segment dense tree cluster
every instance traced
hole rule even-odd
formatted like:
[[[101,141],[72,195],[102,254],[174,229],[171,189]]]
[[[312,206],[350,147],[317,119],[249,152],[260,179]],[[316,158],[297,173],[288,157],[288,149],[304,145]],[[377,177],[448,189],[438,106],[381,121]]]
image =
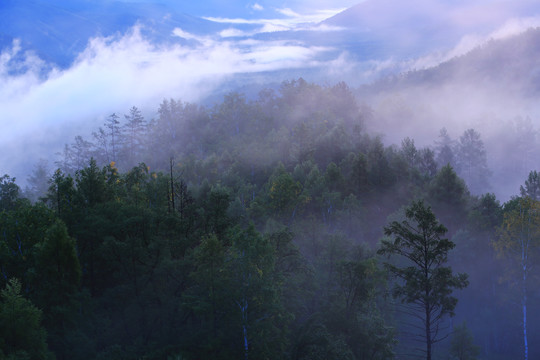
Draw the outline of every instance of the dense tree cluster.
[[[478,133],[468,129],[458,141],[452,141],[444,130],[435,148],[417,148],[413,139],[405,138],[400,146],[385,146],[380,137],[368,135],[362,126],[371,116],[369,109],[360,107],[344,82],[327,88],[300,80],[284,82],[278,91],[264,90],[250,102],[241,93],[226,94],[222,102],[211,108],[165,99],[159,107],[157,120],[146,120],[135,106],[123,117],[112,113],[90,141],[79,137],[67,145],[52,175],[44,171],[46,164],[38,164],[23,193],[8,174],[0,178],[0,316],[11,310],[3,304],[17,302],[17,310],[28,318],[28,328],[33,330],[19,336],[0,322],[0,357],[57,358],[57,359],[386,359],[417,354],[420,347],[405,330],[411,319],[400,302],[406,293],[406,304],[420,300],[407,292],[406,265],[400,257],[385,259],[376,254],[405,253],[387,235],[405,234],[402,227],[414,220],[421,230],[432,231],[433,287],[439,302],[430,302],[438,339],[433,358],[446,353],[473,360],[478,354],[490,359],[514,358],[524,350],[520,307],[513,305],[520,273],[502,270],[519,264],[515,249],[520,247],[518,225],[536,229],[536,222],[520,217],[518,199],[502,206],[493,194],[472,196],[462,177],[485,193],[485,152]],[[521,200],[533,196],[537,174],[533,172],[522,189]],[[446,314],[468,320],[453,333]],[[447,270],[469,274],[470,287],[450,295],[467,283]],[[431,209],[416,218],[412,209],[426,203]],[[539,311],[529,299],[528,316],[534,316]],[[533,359],[540,351],[529,345],[528,354]],[[530,241],[532,262],[537,243]],[[529,338],[538,325],[529,324]],[[535,279],[532,268],[526,285]],[[432,228],[422,229],[424,219]]]

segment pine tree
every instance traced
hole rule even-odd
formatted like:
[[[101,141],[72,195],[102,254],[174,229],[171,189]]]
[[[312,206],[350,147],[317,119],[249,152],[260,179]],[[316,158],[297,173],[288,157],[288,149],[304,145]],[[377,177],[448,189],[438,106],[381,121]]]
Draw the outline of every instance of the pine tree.
[[[457,302],[457,298],[451,296],[453,289],[462,289],[468,285],[467,274],[452,275],[452,268],[444,266],[447,261],[448,252],[454,248],[455,244],[450,240],[442,238],[447,231],[446,227],[439,223],[430,207],[426,207],[422,201],[417,201],[405,210],[406,219],[400,222],[394,221],[388,226],[384,228],[385,235],[394,237],[391,239],[383,239],[381,248],[377,252],[381,255],[398,255],[408,260],[408,266],[399,267],[391,263],[385,263],[386,268],[399,280],[395,284],[393,294],[404,303],[411,305],[409,311],[422,321],[424,332],[423,336],[426,347],[426,360],[432,360],[432,345],[440,341],[444,338],[440,333],[442,320],[447,315],[453,316]]]

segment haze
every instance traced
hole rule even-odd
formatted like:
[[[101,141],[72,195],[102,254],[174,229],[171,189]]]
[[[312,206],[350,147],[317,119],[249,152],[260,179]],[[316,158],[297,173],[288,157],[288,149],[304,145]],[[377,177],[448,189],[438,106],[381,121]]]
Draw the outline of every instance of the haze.
[[[191,3],[187,5],[167,4],[171,11],[160,20],[182,13],[202,18],[219,26],[215,31],[188,32],[177,22],[171,32],[160,34],[167,41],[156,41],[151,22],[138,19],[121,31],[103,34],[99,29],[89,39],[79,38],[77,44],[86,43],[66,66],[55,63],[54,58],[40,58],[32,48],[26,48],[24,34],[8,34],[15,38],[0,51],[0,139],[2,146],[0,161],[2,172],[11,174],[24,182],[28,172],[22,164],[35,163],[39,157],[54,161],[54,154],[76,135],[89,135],[112,113],[126,113],[131,106],[138,106],[148,118],[155,117],[158,103],[166,97],[192,102],[205,102],[239,86],[254,84],[261,87],[300,77],[329,85],[344,80],[351,86],[359,86],[392,74],[435,66],[442,62],[465,53],[488,40],[504,38],[540,24],[534,1],[417,1],[409,2],[368,0],[357,6],[355,21],[350,14],[324,21],[354,5],[353,1],[228,2],[216,1]],[[505,109],[503,117],[530,116],[536,125],[537,112],[513,96],[511,109],[498,99],[490,105],[491,95],[477,88],[478,104],[464,104],[465,99],[447,99],[447,94],[428,100],[428,106],[454,110],[459,116],[432,121],[425,128],[419,119],[411,120],[412,128],[387,134],[386,141],[397,143],[407,135],[423,144],[426,137],[433,139],[437,131],[444,126],[455,130],[456,135],[494,105]],[[411,92],[405,96],[411,107],[420,100]],[[359,99],[376,110],[378,102]],[[1,16],[9,18],[9,6],[3,6]],[[54,6],[61,10],[64,3],[57,1]],[[378,123],[372,129],[385,132]],[[21,17],[11,22],[25,22]]]
[[[0,358],[79,359],[370,359],[375,360],[424,358],[428,360],[540,358],[539,292],[540,176],[538,172],[540,148],[540,6],[537,1],[438,0],[290,1],[208,1],[190,2],[129,0],[0,0]]]

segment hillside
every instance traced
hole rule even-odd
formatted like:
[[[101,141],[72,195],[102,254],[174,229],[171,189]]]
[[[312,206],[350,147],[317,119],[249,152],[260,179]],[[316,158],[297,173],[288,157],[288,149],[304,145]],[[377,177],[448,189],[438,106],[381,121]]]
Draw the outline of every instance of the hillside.
[[[535,2],[527,0],[510,4],[502,1],[487,2],[480,4],[463,2],[455,9],[451,3],[441,1],[417,0],[402,2],[391,0],[366,0],[326,20],[323,25],[342,27],[362,38],[366,37],[376,41],[380,41],[388,50],[389,55],[396,60],[408,60],[442,51],[446,51],[460,42],[466,36],[485,36],[496,30],[510,19],[533,16],[537,12]]]
[[[442,232],[457,245],[447,259],[456,272],[469,274],[470,287],[457,292],[456,325],[466,318],[475,343],[483,344],[482,355],[492,359],[518,358],[520,351],[518,297],[511,284],[498,281],[514,263],[496,257],[491,244],[503,223],[503,212],[511,215],[517,201],[501,205],[495,194],[473,195],[468,190],[482,190],[489,172],[479,132],[466,131],[454,148],[449,138],[433,149],[416,145],[413,138],[403,138],[400,145],[386,146],[363,127],[379,115],[357,102],[345,82],[325,87],[300,79],[282,83],[277,91],[266,89],[250,102],[240,93],[230,93],[212,108],[170,99],[160,103],[156,120],[147,120],[135,106],[123,115],[114,113],[89,137],[77,136],[59,156],[51,177],[52,164],[39,163],[29,179],[29,187],[22,192],[8,174],[0,178],[0,258],[2,265],[0,315],[5,314],[6,294],[22,283],[29,291],[18,302],[30,302],[42,311],[42,330],[30,339],[17,332],[13,337],[5,337],[9,322],[0,322],[0,339],[13,346],[5,352],[54,353],[58,358],[83,359],[151,358],[230,359],[241,357],[306,360],[325,353],[325,359],[386,359],[418,352],[418,344],[406,336],[411,320],[388,292],[392,280],[382,263],[390,260],[374,252],[380,248],[386,224],[403,219],[405,209],[413,200],[424,199],[444,226]],[[530,294],[529,317],[538,316],[538,294]],[[464,181],[445,160],[450,153],[465,174]],[[454,353],[448,340],[435,346],[438,354]],[[537,343],[538,324],[529,324],[531,343]],[[536,185],[532,171],[526,184],[530,194]],[[531,357],[538,356],[539,349],[531,346]],[[29,196],[34,203],[20,197]]]
[[[532,28],[520,34],[503,39],[491,40],[461,56],[453,58],[433,68],[416,70],[380,81],[366,88],[367,91],[373,91],[382,92],[390,90],[402,90],[413,87],[425,86],[430,87],[441,87],[451,84],[464,84],[471,83],[478,87],[493,87],[503,89],[511,93],[517,94],[528,98],[537,95],[539,90],[540,64],[540,28]]]
[[[435,67],[388,77],[357,89],[356,96],[373,109],[374,117],[366,126],[372,132],[383,134],[386,144],[398,143],[406,136],[414,138],[419,144],[432,146],[434,139],[442,128],[446,128],[451,137],[455,138],[466,130],[472,128],[480,132],[486,147],[489,166],[492,172],[491,181],[492,186],[484,190],[495,192],[501,199],[509,199],[529,171],[537,166],[533,155],[539,151],[536,134],[540,125],[540,108],[536,100],[539,92],[538,79],[540,72],[540,29],[531,29],[516,36],[490,41],[464,55],[454,58]]]

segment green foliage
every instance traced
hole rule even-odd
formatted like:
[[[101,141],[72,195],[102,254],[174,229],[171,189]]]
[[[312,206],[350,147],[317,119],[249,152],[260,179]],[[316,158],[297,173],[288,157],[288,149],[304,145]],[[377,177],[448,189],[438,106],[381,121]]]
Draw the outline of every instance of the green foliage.
[[[19,280],[15,279],[11,279],[0,293],[0,348],[6,358],[29,359],[53,359],[54,357],[48,350],[46,340],[46,332],[41,325],[41,320],[42,312],[21,295],[21,284]]]
[[[260,236],[253,227],[243,230],[236,226],[228,231],[225,244],[214,235],[204,237],[193,253],[195,269],[190,275],[193,284],[184,295],[184,303],[196,316],[199,325],[187,347],[194,357],[225,359],[244,355],[256,358],[277,358],[281,356],[286,345],[285,331],[287,316],[280,303],[278,276],[275,271],[275,262],[274,248],[269,240]]]
[[[270,205],[272,209],[283,216],[289,215],[297,205],[299,200],[299,196],[301,192],[301,185],[293,179],[289,173],[284,172],[275,176],[274,178],[270,180],[269,187],[270,185],[269,191]]]
[[[457,298],[451,296],[453,289],[462,289],[468,285],[467,274],[453,275],[450,267],[442,266],[447,262],[448,252],[454,248],[455,244],[449,240],[441,237],[448,231],[436,218],[430,207],[426,207],[422,201],[414,201],[405,211],[406,220],[400,222],[394,221],[385,228],[385,234],[394,238],[382,240],[378,255],[398,255],[408,260],[407,265],[399,267],[391,263],[385,263],[386,268],[399,280],[394,286],[394,296],[400,298],[402,302],[413,304],[414,308],[425,327],[425,334],[424,339],[426,344],[427,360],[431,359],[431,345],[439,340],[438,335],[438,325],[445,315],[453,316],[457,302]]]
[[[314,359],[319,360],[328,359],[339,360],[337,359],[351,360],[355,359],[354,355],[344,340],[338,336],[332,335],[323,323],[312,320],[304,325],[297,334],[296,343],[292,357],[295,360],[309,360]]]
[[[0,210],[11,210],[15,208],[17,198],[19,197],[20,188],[15,184],[15,178],[10,177],[9,175],[5,174],[0,179]]]
[[[540,179],[539,175],[537,171],[531,171],[528,176],[527,180],[525,181],[524,186],[520,186],[520,193],[522,197],[526,197],[526,196],[530,197],[534,200],[540,200]]]
[[[76,180],[78,201],[85,205],[87,207],[92,207],[97,204],[105,201],[107,196],[106,191],[106,169],[99,169],[95,160],[91,159],[88,167],[85,168],[77,172]]]
[[[442,167],[433,180],[429,188],[429,196],[437,205],[442,207],[447,206],[456,209],[463,209],[466,203],[468,192],[465,184],[463,180],[459,178],[453,168],[449,164]]]
[[[496,198],[494,194],[487,193],[481,196],[479,200],[473,206],[470,213],[469,218],[475,228],[485,231],[493,232],[496,227],[502,222],[503,215],[502,208],[499,201]]]
[[[55,172],[49,182],[50,184],[47,194],[43,201],[51,208],[55,210],[59,217],[61,217],[67,224],[71,223],[70,217],[71,218],[74,207],[75,188],[73,179],[70,175],[66,175],[59,169],[55,171]]]
[[[367,106],[358,107],[354,92],[345,85],[321,86],[300,79],[283,83],[279,90],[264,89],[254,101],[239,93],[229,93],[213,107],[206,107],[171,99],[161,102],[156,120],[147,123],[138,109],[133,106],[123,118],[112,114],[94,135],[93,144],[77,136],[74,144],[68,145],[42,205],[32,206],[13,192],[0,214],[0,282],[14,276],[21,279],[26,296],[42,310],[50,347],[59,359],[130,358],[164,359],[171,357],[224,359],[246,357],[265,359],[294,358],[387,359],[403,352],[403,328],[394,316],[394,304],[386,295],[386,274],[368,248],[376,245],[387,218],[415,198],[426,197],[460,248],[450,258],[452,266],[474,271],[474,289],[460,295],[460,316],[466,316],[487,357],[515,343],[505,337],[512,324],[500,305],[508,285],[496,281],[503,268],[494,263],[489,245],[502,218],[501,207],[494,195],[471,197],[461,179],[447,163],[437,172],[435,162],[446,156],[453,167],[459,150],[448,136],[435,151],[417,148],[412,138],[404,139],[402,147],[386,146],[380,137],[365,134],[362,122],[374,115]],[[430,300],[437,299],[445,314],[452,314],[456,302],[450,291],[465,284],[443,265],[433,270]],[[426,298],[414,295],[415,286],[423,282],[406,258],[392,264],[417,284],[398,283],[404,301]],[[429,261],[442,263],[452,246],[434,229],[438,241]],[[16,189],[12,178],[4,178],[6,189]],[[516,209],[516,203],[507,203],[505,210]],[[514,359],[512,349],[502,354]],[[494,325],[503,316],[505,326]]]
[[[468,329],[464,321],[462,324],[455,327],[452,336],[450,347],[450,354],[452,360],[477,360],[480,353],[480,347],[474,344],[472,335]]]
[[[459,177],[450,165],[443,166],[430,183],[427,190],[429,200],[439,215],[438,216],[453,229],[457,227],[459,223],[465,221],[465,217],[469,203],[469,193],[464,181]]]

